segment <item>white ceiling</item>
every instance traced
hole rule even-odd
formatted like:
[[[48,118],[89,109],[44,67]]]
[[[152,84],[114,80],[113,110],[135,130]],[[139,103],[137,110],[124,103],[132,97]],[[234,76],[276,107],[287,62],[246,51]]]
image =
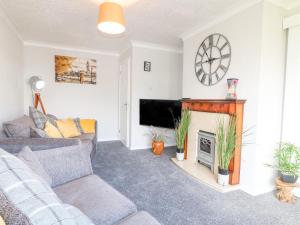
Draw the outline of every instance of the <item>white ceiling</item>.
[[[104,35],[97,30],[98,5],[104,0],[0,0],[1,5],[9,18],[13,22],[24,41],[32,41],[46,43],[50,43],[74,47],[82,47],[96,50],[117,51],[124,49],[129,40],[135,40],[169,46],[180,49],[181,45],[180,36],[184,33],[190,31],[195,27],[203,26],[215,19],[232,11],[245,6],[252,2],[257,2],[257,0],[114,0],[124,6],[127,32],[119,37],[113,37]],[[291,2],[292,0],[283,0]],[[284,1],[282,0],[273,0],[276,1]]]

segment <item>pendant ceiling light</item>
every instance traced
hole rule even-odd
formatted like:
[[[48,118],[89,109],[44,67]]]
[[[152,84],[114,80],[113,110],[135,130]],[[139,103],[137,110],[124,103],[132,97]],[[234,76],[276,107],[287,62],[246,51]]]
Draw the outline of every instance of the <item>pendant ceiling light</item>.
[[[125,21],[122,7],[118,4],[113,2],[104,2],[99,6],[99,10],[98,29],[101,31],[105,33],[112,34],[120,34],[124,32],[125,30]]]

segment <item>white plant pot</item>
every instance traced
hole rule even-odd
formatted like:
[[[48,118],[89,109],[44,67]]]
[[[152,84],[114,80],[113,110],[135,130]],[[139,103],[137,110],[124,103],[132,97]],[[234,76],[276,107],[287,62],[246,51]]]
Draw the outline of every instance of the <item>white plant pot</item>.
[[[226,175],[218,174],[218,184],[223,186],[227,186],[229,183],[229,175]]]
[[[183,161],[184,159],[184,153],[180,153],[176,152],[176,159],[179,161]]]

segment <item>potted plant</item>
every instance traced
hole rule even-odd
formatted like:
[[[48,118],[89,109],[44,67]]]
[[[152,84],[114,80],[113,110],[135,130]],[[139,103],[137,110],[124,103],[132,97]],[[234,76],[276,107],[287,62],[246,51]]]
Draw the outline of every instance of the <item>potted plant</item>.
[[[233,156],[236,145],[236,120],[234,116],[231,116],[229,122],[227,129],[226,129],[224,124],[224,120],[219,120],[217,128],[216,135],[217,138],[216,143],[218,158],[218,184],[223,185],[223,186],[228,185],[229,181],[229,165],[231,160]]]
[[[156,155],[161,155],[164,149],[165,136],[164,135],[159,133],[158,130],[157,130],[153,128],[151,133],[152,135],[152,152]]]
[[[190,124],[191,119],[191,115],[190,111],[185,109],[185,110],[182,111],[181,119],[175,122],[175,129],[176,143],[177,149],[176,153],[176,157],[178,161],[183,161],[184,159],[184,142],[187,134],[188,128]]]
[[[300,148],[295,146],[294,144],[288,143],[282,143],[281,145],[276,151],[275,157],[277,161],[277,163],[274,167],[278,169],[280,178],[283,182],[290,183],[296,183],[299,174],[300,168]]]

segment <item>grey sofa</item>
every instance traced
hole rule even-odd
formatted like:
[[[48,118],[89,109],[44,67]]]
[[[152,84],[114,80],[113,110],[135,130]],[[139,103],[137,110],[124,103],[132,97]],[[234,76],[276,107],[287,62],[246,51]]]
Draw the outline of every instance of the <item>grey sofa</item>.
[[[3,123],[4,130],[0,130],[0,147],[12,153],[16,153],[25,146],[29,146],[33,150],[44,150],[54,148],[69,146],[75,145],[80,143],[85,146],[84,148],[87,153],[90,154],[92,160],[94,158],[97,148],[97,137],[98,133],[97,120],[95,124],[95,134],[82,134],[81,136],[73,138],[40,138],[32,137],[30,130],[30,128],[35,126],[33,120],[28,116],[24,115],[23,117],[10,121]],[[20,130],[20,132],[14,132],[14,135],[9,137],[5,131],[8,125],[12,127],[12,129]]]
[[[91,162],[88,156],[82,154],[82,147],[80,143],[78,145],[54,149],[33,151],[33,153],[38,159],[41,164],[52,181],[51,185],[53,190],[64,204],[72,205],[81,210],[84,214],[90,218],[95,225],[159,225],[160,223],[149,214],[143,211],[138,212],[135,204],[109,185],[99,177],[93,174]],[[28,166],[34,170],[29,163]]]

